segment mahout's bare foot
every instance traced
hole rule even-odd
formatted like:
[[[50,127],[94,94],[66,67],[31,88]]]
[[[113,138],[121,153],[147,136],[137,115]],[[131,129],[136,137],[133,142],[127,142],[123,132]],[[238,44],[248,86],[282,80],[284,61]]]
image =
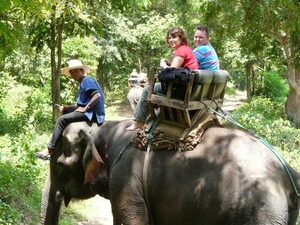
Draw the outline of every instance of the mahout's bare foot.
[[[51,158],[52,153],[53,155],[54,150],[49,148],[45,148],[43,151],[34,153],[37,158],[45,160],[50,160]]]
[[[132,125],[126,128],[127,131],[133,131],[140,128],[145,124],[138,121],[134,121]]]

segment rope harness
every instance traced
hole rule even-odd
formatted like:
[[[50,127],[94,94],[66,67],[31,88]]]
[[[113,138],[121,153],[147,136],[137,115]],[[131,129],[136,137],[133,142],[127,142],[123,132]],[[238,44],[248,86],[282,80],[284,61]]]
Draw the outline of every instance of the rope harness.
[[[146,154],[144,159],[143,174],[143,185],[145,201],[147,208],[148,212],[149,224],[152,225],[153,223],[153,219],[151,210],[149,202],[148,189],[147,181],[148,175],[149,156],[151,149],[152,141],[154,137],[153,134],[153,132],[157,126],[161,118],[160,117],[156,117],[155,121],[152,126],[148,134],[147,133],[148,144]]]

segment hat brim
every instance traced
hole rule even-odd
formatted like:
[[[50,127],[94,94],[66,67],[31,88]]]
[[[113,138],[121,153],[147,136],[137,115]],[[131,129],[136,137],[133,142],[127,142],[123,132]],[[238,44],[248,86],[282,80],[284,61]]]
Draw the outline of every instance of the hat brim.
[[[62,73],[67,76],[71,76],[69,72],[70,70],[75,69],[82,69],[84,70],[84,74],[86,74],[90,69],[90,67],[86,65],[84,65],[80,66],[66,67],[62,69]]]

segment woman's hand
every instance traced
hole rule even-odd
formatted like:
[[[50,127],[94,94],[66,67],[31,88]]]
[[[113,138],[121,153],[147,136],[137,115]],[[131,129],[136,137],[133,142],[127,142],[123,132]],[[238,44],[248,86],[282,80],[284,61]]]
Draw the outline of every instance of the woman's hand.
[[[165,61],[167,65],[167,66],[171,66],[171,62],[169,60],[165,59]]]
[[[167,67],[168,67],[167,61],[168,62],[166,59],[161,59],[160,61],[160,65],[163,69]]]

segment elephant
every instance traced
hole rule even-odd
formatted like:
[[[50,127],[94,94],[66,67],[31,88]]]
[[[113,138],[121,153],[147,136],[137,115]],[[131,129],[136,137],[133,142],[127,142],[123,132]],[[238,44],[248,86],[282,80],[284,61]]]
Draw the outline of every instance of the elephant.
[[[226,126],[212,126],[206,129],[195,148],[189,151],[180,151],[176,149],[161,149],[151,150],[150,144],[147,151],[143,151],[136,147],[134,140],[138,131],[124,131],[132,123],[131,119],[122,121],[106,121],[100,126],[83,122],[71,123],[64,131],[50,160],[49,173],[42,196],[41,217],[42,224],[53,225],[58,224],[60,209],[63,201],[67,207],[71,199],[87,199],[97,194],[110,200],[114,225],[184,225],[230,225],[234,224],[243,225],[260,225],[264,224],[295,225],[298,217],[299,209],[300,174],[284,161],[294,183],[294,188],[284,167],[273,152],[255,136],[243,130]]]
[[[144,89],[140,86],[134,86],[134,87],[130,89],[127,95],[127,98],[130,104],[132,110],[134,113],[137,104],[142,94],[143,90]]]

